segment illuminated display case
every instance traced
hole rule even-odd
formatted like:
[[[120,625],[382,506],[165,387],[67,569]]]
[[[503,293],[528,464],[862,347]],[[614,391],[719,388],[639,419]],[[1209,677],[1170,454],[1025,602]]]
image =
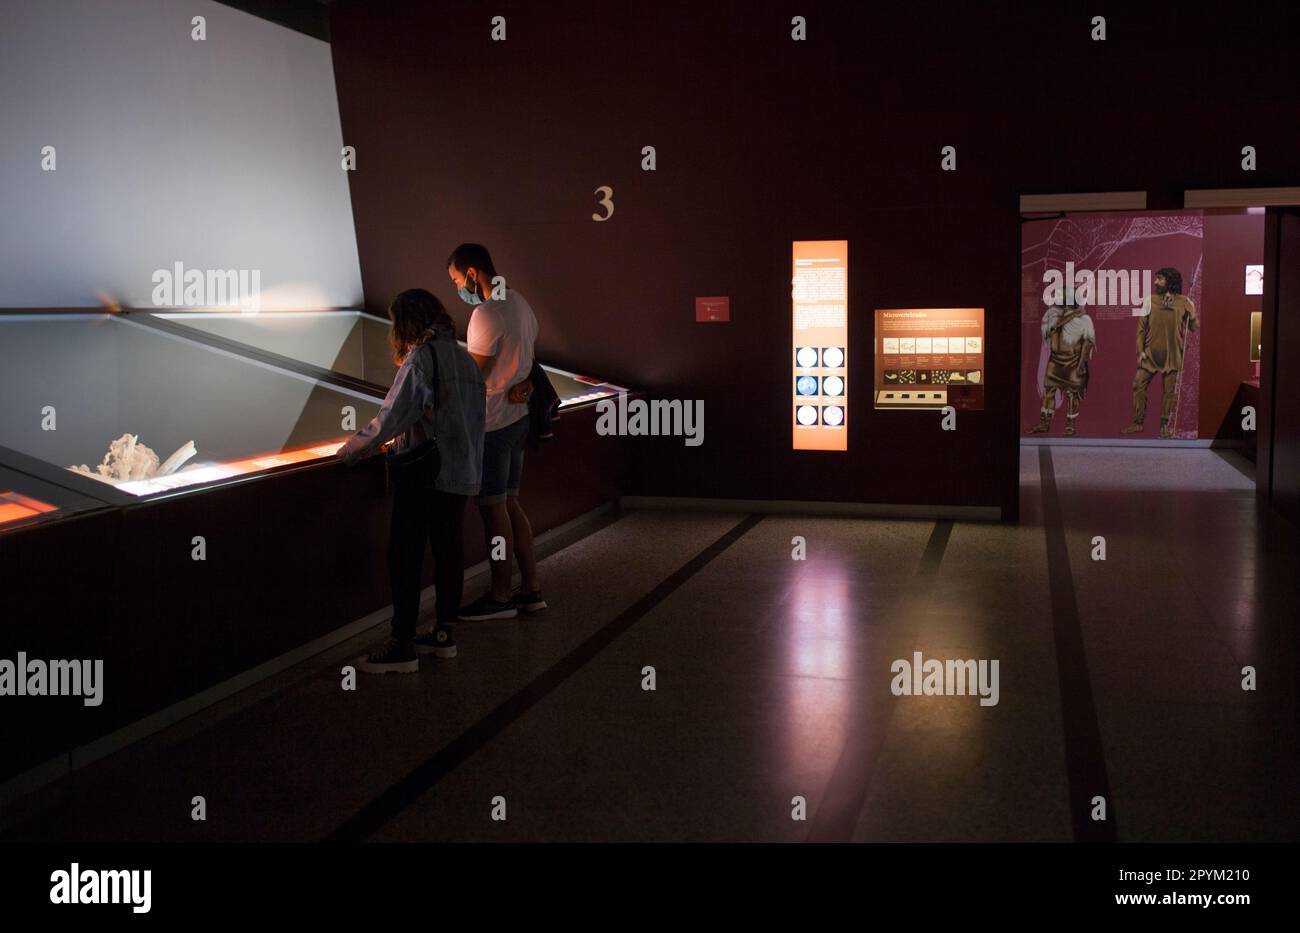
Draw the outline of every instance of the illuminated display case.
[[[0,314],[0,493],[4,493],[0,534],[0,593],[5,594],[0,656],[103,659],[108,686],[103,704],[92,709],[55,703],[38,704],[25,719],[22,740],[0,767],[0,780],[156,712],[375,611],[389,602],[381,565],[390,508],[382,462],[349,470],[332,454],[347,434],[344,409],[352,408],[358,426],[378,413],[380,401],[371,394],[282,369],[134,322],[122,315],[47,312]],[[133,463],[138,473],[94,478],[68,468],[83,465],[97,474],[113,441],[137,440],[119,444],[106,469]],[[157,469],[192,440],[196,452],[168,474]]]
[[[0,315],[0,353],[5,404],[0,413],[0,446],[42,462],[40,477],[90,495],[101,494],[110,502],[179,492],[331,457],[355,425],[362,425],[376,414],[380,405],[371,394],[281,370],[113,315],[49,314],[41,315]]]
[[[0,535],[37,526],[42,526],[110,508],[108,503],[56,485],[7,467],[0,466]]]
[[[256,312],[191,311],[132,313],[144,323],[160,325],[175,333],[196,332],[213,345],[246,354],[251,351],[266,361],[284,366],[304,364],[326,379],[326,374],[343,377],[339,383],[386,391],[397,371],[389,341],[389,320],[358,311],[308,311]],[[543,364],[561,402],[562,411],[614,396],[626,389],[596,378],[583,376]]]
[[[0,780],[44,762],[325,638],[349,632],[363,619],[376,620],[391,600],[384,563],[392,501],[381,456],[348,468],[333,455],[339,444],[376,414],[393,375],[387,321],[357,312],[295,312],[285,315],[40,312],[0,312],[0,593],[5,594],[0,657],[102,658],[109,687],[103,704],[93,709],[44,703],[25,716],[15,752],[0,764]],[[526,495],[533,526],[540,535],[616,499],[624,461],[622,439],[600,436],[593,401],[617,393],[618,387],[550,368],[551,381],[567,400],[563,431],[529,457]],[[465,522],[466,566],[487,557],[479,526]]]
[[[984,342],[984,308],[946,308],[942,309],[877,309],[875,316],[875,409],[896,411],[953,408],[959,410],[982,410],[984,406],[985,347]]]

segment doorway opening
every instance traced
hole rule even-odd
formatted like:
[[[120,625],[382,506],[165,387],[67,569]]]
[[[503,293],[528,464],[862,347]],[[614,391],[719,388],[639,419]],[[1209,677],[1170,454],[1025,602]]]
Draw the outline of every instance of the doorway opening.
[[[1266,208],[1261,206],[1192,207],[1175,210],[1145,210],[1145,196],[1138,191],[1119,209],[1090,209],[1086,196],[1074,195],[1069,209],[1044,210],[1044,201],[1022,205],[1020,426],[1022,445],[1154,448],[1106,466],[1108,486],[1127,474],[1170,478],[1180,475],[1215,488],[1253,488],[1260,387]],[[1170,460],[1172,450],[1201,447],[1201,454]],[[1099,200],[1107,207],[1118,204],[1118,193]]]

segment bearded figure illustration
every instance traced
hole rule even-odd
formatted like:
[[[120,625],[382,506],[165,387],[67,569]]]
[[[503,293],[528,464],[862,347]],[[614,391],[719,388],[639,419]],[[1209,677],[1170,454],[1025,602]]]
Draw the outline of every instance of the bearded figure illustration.
[[[1042,393],[1042,406],[1038,424],[1028,429],[1029,434],[1046,433],[1050,428],[1056,406],[1057,392],[1063,397],[1066,408],[1065,436],[1075,435],[1081,402],[1086,396],[1089,378],[1089,360],[1096,349],[1096,336],[1093,321],[1077,304],[1073,293],[1066,293],[1062,305],[1048,307],[1041,324],[1042,338],[1049,351]]]
[[[1171,438],[1173,434],[1172,418],[1175,411],[1179,378],[1183,368],[1187,333],[1199,329],[1199,319],[1193,302],[1182,294],[1182,277],[1177,269],[1166,267],[1157,271],[1152,282],[1153,294],[1143,301],[1136,334],[1137,366],[1133,384],[1132,423],[1121,430],[1122,435],[1144,432],[1148,387],[1157,374],[1161,375],[1162,395],[1160,438]]]

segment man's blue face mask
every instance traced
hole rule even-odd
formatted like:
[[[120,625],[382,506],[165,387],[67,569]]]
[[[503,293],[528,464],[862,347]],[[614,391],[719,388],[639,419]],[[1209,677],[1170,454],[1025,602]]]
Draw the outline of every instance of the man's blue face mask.
[[[467,277],[466,282],[466,286],[461,286],[458,290],[459,297],[466,303],[472,306],[477,305],[482,303],[482,298],[478,295],[476,290],[472,291],[467,287],[470,283]]]

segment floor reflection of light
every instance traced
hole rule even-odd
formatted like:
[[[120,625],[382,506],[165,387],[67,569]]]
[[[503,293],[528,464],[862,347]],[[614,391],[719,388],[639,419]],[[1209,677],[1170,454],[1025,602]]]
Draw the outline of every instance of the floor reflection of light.
[[[924,766],[917,761],[912,765],[955,787],[969,780],[970,770],[995,753],[1010,720],[1032,721],[1037,714],[1024,706],[1024,676],[1017,677],[1017,662],[1023,659],[1023,650],[1006,657],[1007,635],[998,633],[998,618],[978,615],[969,602],[944,600],[913,586],[903,591],[887,584],[904,582],[898,573],[878,582],[860,561],[821,556],[792,571],[792,584],[782,612],[773,665],[782,674],[781,743],[772,750],[783,773],[794,777],[815,774],[828,778],[845,750],[884,749],[887,741],[924,749]],[[926,660],[952,661],[998,662],[998,706],[981,706],[978,673],[963,695],[891,696],[891,663],[900,657],[912,664],[915,650]]]
[[[789,781],[790,792],[809,796],[823,788],[833,772],[850,731],[860,713],[861,693],[858,683],[850,679],[803,676],[788,676],[779,679],[782,706],[778,713],[781,739],[772,747],[774,769]]]
[[[842,561],[833,558],[818,560],[815,565],[802,568],[798,571],[787,603],[787,624],[782,626],[795,667],[791,672],[802,676],[843,677],[851,673],[844,667],[853,650],[852,638],[855,632],[855,615],[860,609],[852,604],[850,577],[852,572]]]
[[[794,580],[778,630],[777,658],[782,696],[781,722],[784,740],[774,751],[780,758],[778,765],[791,781],[815,778],[824,783],[834,767],[863,700],[862,684],[854,677],[856,642],[849,567],[834,559],[818,559],[813,567],[793,565]]]
[[[1218,581],[1228,599],[1227,605],[1219,602],[1217,612],[1212,603],[1206,609],[1213,619],[1215,629],[1229,644],[1237,659],[1256,659],[1267,653],[1268,627],[1260,617],[1264,600],[1260,598],[1266,582],[1257,577],[1224,577]]]

